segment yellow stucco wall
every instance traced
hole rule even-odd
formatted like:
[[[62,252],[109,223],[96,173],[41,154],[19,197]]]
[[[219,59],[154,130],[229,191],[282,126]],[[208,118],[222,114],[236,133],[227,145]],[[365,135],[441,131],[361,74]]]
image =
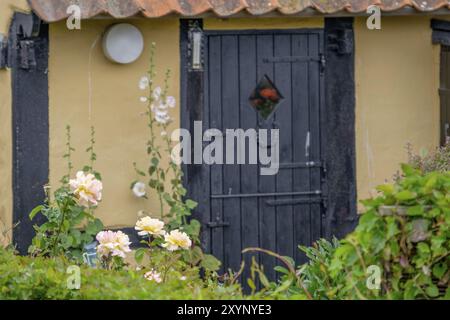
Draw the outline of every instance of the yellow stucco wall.
[[[355,20],[356,68],[356,124],[357,176],[358,194],[360,199],[368,196],[376,185],[390,179],[399,167],[398,163],[407,159],[405,148],[406,143],[411,142],[417,152],[422,148],[434,149],[439,143],[439,57],[440,47],[431,43],[430,17],[382,17],[382,29],[372,31],[366,28],[365,20],[361,17]]]
[[[0,69],[0,239],[2,231],[10,230],[12,223],[12,139],[11,116],[11,74],[9,69]],[[14,11],[27,11],[28,8],[26,0],[0,0],[0,33],[7,35],[11,19]],[[11,235],[8,232],[8,237]]]
[[[151,41],[156,43],[157,83],[163,86],[163,78],[166,68],[171,69],[170,92],[179,101],[179,24],[177,19],[165,19],[155,20],[136,19],[128,21],[142,30],[145,41],[145,52],[137,61],[129,65],[114,64],[106,59],[101,48],[101,36],[106,27],[115,22],[111,20],[82,21],[81,30],[68,31],[64,22],[50,25],[49,89],[50,159],[50,184],[56,187],[60,178],[66,171],[66,162],[61,160],[65,150],[65,125],[71,124],[73,145],[76,150],[73,163],[75,168],[80,169],[88,162],[88,155],[84,152],[89,142],[90,125],[95,126],[97,143],[96,148],[98,160],[95,167],[102,175],[104,185],[103,200],[96,213],[109,228],[135,225],[138,211],[144,209],[156,215],[160,214],[157,200],[151,193],[149,201],[135,198],[130,189],[131,182],[137,178],[132,165],[135,160],[141,168],[146,168],[146,139],[147,129],[145,117],[141,113],[145,111],[145,105],[138,101],[143,92],[138,89],[139,78],[147,73],[149,62],[149,52]],[[179,127],[179,108],[172,110],[175,121],[171,128]]]

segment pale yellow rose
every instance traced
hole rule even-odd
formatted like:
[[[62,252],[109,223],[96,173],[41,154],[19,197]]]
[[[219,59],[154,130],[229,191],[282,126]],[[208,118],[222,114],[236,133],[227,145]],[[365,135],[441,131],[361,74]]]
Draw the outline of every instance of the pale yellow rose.
[[[164,222],[158,219],[154,219],[150,217],[146,216],[137,221],[135,228],[138,231],[138,235],[142,236],[149,235],[158,236],[162,236],[165,234],[164,227]]]
[[[161,245],[170,251],[174,251],[180,249],[189,249],[193,243],[187,234],[178,230],[174,230],[169,233],[165,235],[165,241],[166,242]]]

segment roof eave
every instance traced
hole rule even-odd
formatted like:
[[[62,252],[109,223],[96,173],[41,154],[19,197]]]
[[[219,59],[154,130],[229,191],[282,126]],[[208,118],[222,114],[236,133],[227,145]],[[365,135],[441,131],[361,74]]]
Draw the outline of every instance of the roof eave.
[[[226,16],[219,16],[213,12],[209,11],[198,15],[186,16],[181,16],[178,14],[173,13],[160,17],[147,17],[141,14],[134,15],[129,17],[117,18],[107,14],[100,14],[84,20],[94,19],[92,20],[101,19],[121,20],[128,19],[150,19],[173,18],[187,19],[206,18],[228,19],[243,18],[303,18],[336,17],[366,17],[370,15],[365,12],[349,12],[345,10],[328,14],[324,14],[313,9],[309,8],[298,13],[290,14],[282,13],[278,11],[272,11],[268,13],[257,15],[251,14],[246,11],[242,11],[232,15]],[[407,7],[401,9],[392,11],[382,11],[381,16],[425,16],[450,15],[450,10],[446,8],[430,11],[419,11],[412,7],[406,8]],[[51,23],[61,21],[62,19],[55,21],[46,21],[43,19],[44,22]]]

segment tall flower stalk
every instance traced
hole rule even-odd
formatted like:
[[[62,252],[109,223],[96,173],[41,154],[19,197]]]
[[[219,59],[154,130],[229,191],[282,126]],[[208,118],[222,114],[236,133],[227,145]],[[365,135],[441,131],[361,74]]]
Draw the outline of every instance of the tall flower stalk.
[[[176,250],[182,242],[186,248],[192,246],[192,250],[183,250],[179,254],[181,258],[192,266],[199,265],[209,272],[216,272],[220,266],[220,262],[212,256],[203,253],[200,247],[200,223],[194,219],[188,219],[192,211],[197,205],[195,201],[186,198],[186,191],[182,183],[183,172],[181,168],[172,157],[173,142],[168,131],[173,120],[168,111],[176,107],[176,101],[174,97],[169,95],[169,82],[171,75],[170,70],[166,70],[162,87],[155,85],[155,78],[156,74],[154,57],[155,45],[153,42],[150,53],[150,66],[146,76],[142,77],[139,83],[139,88],[148,94],[139,98],[146,106],[145,112],[148,129],[148,135],[146,144],[148,160],[148,168],[145,172],[139,169],[134,162],[134,167],[137,174],[141,178],[145,177],[148,185],[153,191],[159,203],[161,220],[165,222],[167,229],[172,231],[164,236],[165,244],[160,244],[170,250]],[[138,180],[132,183],[131,188],[137,197],[146,197],[142,182]],[[171,267],[172,263],[178,259],[169,255],[171,263],[166,264],[167,268],[163,273],[163,279],[165,279],[168,271]],[[153,239],[149,236],[148,246],[152,247],[153,242],[159,243],[161,239]],[[137,250],[136,256],[142,258],[142,250]],[[142,226],[137,226],[141,233]],[[167,167],[162,165],[168,163]]]
[[[155,78],[156,74],[154,57],[155,53],[155,44],[153,43],[151,47],[149,69],[146,76],[142,77],[139,83],[139,88],[146,91],[147,95],[141,97],[140,101],[146,104],[146,109],[145,113],[148,127],[148,136],[146,144],[149,163],[147,172],[140,170],[134,162],[135,171],[139,176],[148,178],[148,186],[154,191],[159,203],[160,215],[161,219],[166,220],[171,229],[178,228],[183,229],[198,242],[198,237],[200,228],[200,224],[195,220],[188,221],[187,217],[191,214],[192,209],[196,207],[197,203],[189,199],[184,199],[186,191],[182,184],[182,179],[183,173],[180,166],[173,161],[171,157],[173,143],[168,132],[170,124],[174,121],[169,114],[169,110],[175,108],[176,104],[175,98],[169,95],[169,82],[172,74],[169,69],[165,73],[162,87],[155,84]],[[167,190],[167,182],[169,182],[171,187]],[[163,167],[164,163],[168,163],[168,167]],[[135,181],[132,185],[133,188],[138,181]],[[169,161],[163,161],[167,157]],[[166,212],[166,204],[168,208]]]

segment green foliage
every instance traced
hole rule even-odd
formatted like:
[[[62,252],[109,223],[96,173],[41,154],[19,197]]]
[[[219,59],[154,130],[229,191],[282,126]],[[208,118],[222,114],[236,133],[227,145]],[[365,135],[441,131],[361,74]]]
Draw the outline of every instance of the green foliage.
[[[252,257],[251,274],[251,278],[247,279],[247,284],[252,290],[252,295],[258,298],[279,299],[299,299],[301,300],[313,298],[307,287],[305,285],[300,273],[295,268],[295,263],[293,259],[289,257],[280,255],[272,251],[258,248],[248,248],[242,251],[243,253],[252,252],[260,252],[271,256],[277,259],[283,265],[275,267],[276,271],[282,274],[282,275],[279,281],[269,281],[264,272],[264,268],[257,263],[255,257]],[[262,288],[260,291],[256,292],[256,284],[258,280]],[[244,266],[240,267],[242,272]]]
[[[298,271],[307,289],[311,294],[314,299],[339,299],[344,297],[340,294],[340,290],[344,283],[344,274],[338,274],[334,277],[331,277],[329,270],[334,253],[339,246],[339,241],[335,238],[330,242],[325,239],[321,239],[314,243],[312,247],[298,246],[304,252],[309,260],[308,262],[300,267]]]
[[[103,229],[103,224],[99,219],[94,217],[92,208],[91,210],[79,205],[75,196],[70,190],[68,185],[71,174],[73,168],[71,160],[72,152],[76,150],[71,146],[71,141],[70,127],[66,126],[67,144],[67,151],[64,157],[68,162],[67,173],[61,180],[62,186],[57,189],[51,198],[49,187],[45,187],[47,198],[45,203],[36,207],[30,212],[29,216],[32,221],[40,213],[46,220],[43,224],[34,226],[36,233],[28,250],[30,254],[34,255],[55,256],[64,255],[70,259],[80,262],[82,261],[82,250],[85,245],[93,241],[97,233]],[[90,154],[91,164],[87,167],[97,178],[101,177],[99,173],[93,171],[93,165],[96,158],[94,151],[94,130],[92,127],[91,136],[91,145],[87,150]]]
[[[299,247],[306,255],[310,262],[295,268],[293,260],[267,250],[250,248],[243,251],[258,251],[275,257],[284,264],[274,268],[281,276],[277,282],[270,282],[264,274],[264,269],[253,260],[251,268],[251,278],[246,281],[256,296],[262,298],[329,299],[450,299],[449,279],[450,275],[450,172],[437,172],[423,173],[419,170],[407,165],[402,165],[402,177],[393,184],[382,185],[377,188],[380,193],[378,197],[363,202],[367,210],[361,217],[356,230],[340,241],[319,240],[311,247]],[[256,293],[256,280],[260,282],[262,289]]]
[[[186,277],[181,280],[182,273],[174,270],[169,273],[164,283],[158,283],[144,279],[145,270],[136,271],[132,270],[115,271],[89,268],[85,266],[80,267],[81,282],[79,290],[67,288],[67,282],[70,276],[67,272],[69,262],[63,258],[48,258],[40,257],[34,258],[17,256],[9,251],[0,248],[0,299],[87,299],[91,300],[104,299],[149,299],[153,300],[176,299],[243,299],[239,286],[221,286],[216,282],[203,280],[198,274],[196,269],[182,275]]]
[[[103,229],[103,223],[82,207],[78,205],[75,198],[66,187],[62,187],[54,192],[54,200],[48,200],[46,204],[36,207],[30,214],[31,220],[39,212],[46,218],[46,222],[41,225],[35,225],[36,236],[32,239],[32,244],[29,248],[29,252],[33,255],[49,255],[53,256],[64,255],[82,262],[82,250],[84,245],[92,242],[96,234]],[[84,227],[80,228],[83,223]]]
[[[426,299],[443,298],[450,299],[449,281],[450,275],[450,176],[449,172],[438,172],[424,173],[407,165],[402,165],[403,177],[392,184],[386,184],[377,188],[381,194],[376,198],[363,201],[367,211],[361,216],[358,227],[341,242],[341,246],[337,248],[329,269],[331,277],[336,279],[345,273],[345,284],[339,292],[349,299],[381,298],[396,299]],[[373,265],[381,268],[381,282],[378,290],[367,285],[369,275],[368,268]]]
[[[314,243],[312,247],[299,246],[299,249],[304,252],[309,259],[308,263],[296,267],[294,261],[289,257],[281,256],[271,251],[267,250],[252,248],[247,249],[243,252],[258,251],[270,255],[278,259],[282,264],[274,268],[280,276],[278,281],[269,281],[264,272],[263,267],[259,266],[253,256],[251,268],[251,278],[247,279],[247,283],[252,290],[254,295],[261,298],[280,299],[314,299],[318,300],[325,299],[339,299],[344,297],[339,293],[344,283],[344,275],[339,275],[334,278],[330,276],[329,269],[334,254],[339,245],[339,241],[335,238],[331,243],[323,238]],[[256,284],[257,280],[261,283],[262,289],[256,293]]]

